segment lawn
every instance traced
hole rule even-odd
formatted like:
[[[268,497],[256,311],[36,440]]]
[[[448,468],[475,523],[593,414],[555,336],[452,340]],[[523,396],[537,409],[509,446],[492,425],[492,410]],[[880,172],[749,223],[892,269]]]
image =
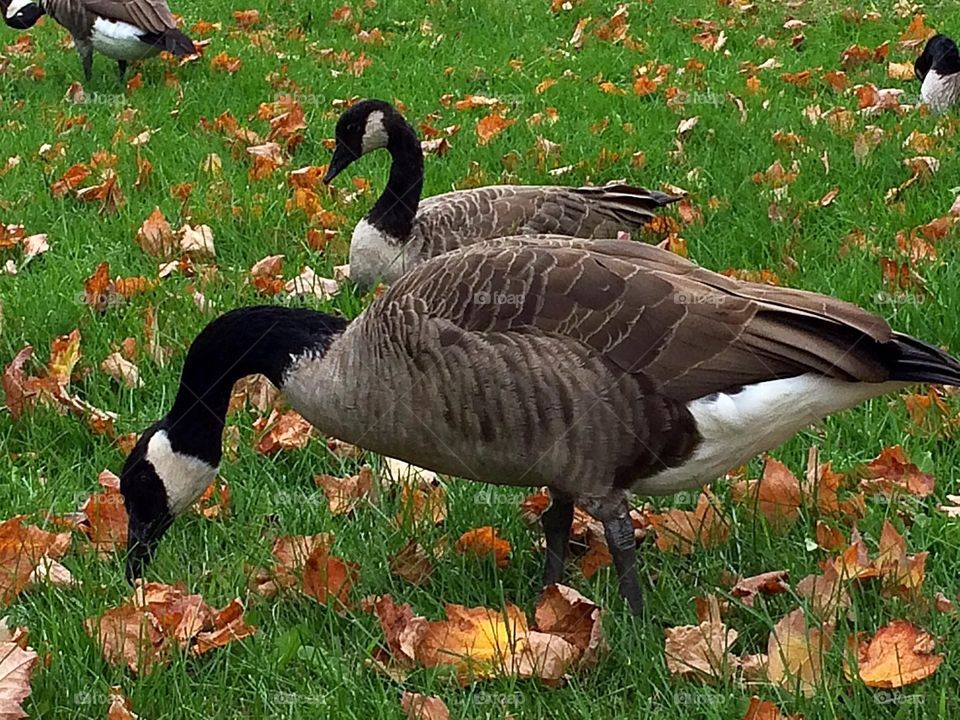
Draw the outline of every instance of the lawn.
[[[0,26],[0,222],[47,234],[50,250],[24,264],[21,249],[0,247],[0,266],[12,259],[20,272],[0,275],[0,366],[30,343],[41,367],[54,338],[79,328],[82,354],[71,387],[75,396],[117,415],[116,434],[139,432],[167,411],[176,389],[185,346],[217,312],[253,303],[303,301],[261,294],[247,279],[250,267],[264,256],[283,254],[286,280],[308,265],[325,278],[346,261],[350,232],[385,182],[390,157],[379,152],[350,167],[315,218],[291,206],[290,169],[327,163],[338,109],[351,98],[376,97],[402,103],[413,126],[460,127],[443,156],[427,155],[425,194],[496,182],[584,184],[620,179],[653,188],[680,187],[690,193],[671,245],[707,268],[772,273],[781,284],[835,295],[870,308],[897,328],[960,353],[960,297],[955,278],[955,238],[924,239],[910,230],[946,215],[958,192],[957,120],[910,109],[860,113],[855,85],[903,88],[902,103],[915,106],[919,83],[888,78],[888,64],[912,62],[917,51],[898,45],[913,16],[909,2],[876,2],[868,15],[825,0],[757,1],[753,9],[714,0],[629,3],[625,38],[609,22],[617,3],[575,0],[552,11],[549,0],[349,1],[349,17],[339,2],[251,0],[241,8],[216,0],[174,6],[192,37],[209,40],[202,59],[176,68],[158,58],[131,69],[140,79],[120,86],[113,61],[97,55],[82,105],[69,85],[83,76],[65,32],[47,18],[23,44],[13,30]],[[625,609],[609,566],[587,580],[571,565],[570,584],[605,608],[604,629],[610,647],[595,667],[576,672],[560,688],[502,677],[462,687],[442,671],[419,668],[398,685],[365,663],[384,637],[375,617],[359,609],[359,598],[388,593],[431,619],[442,616],[444,604],[532,609],[541,570],[540,529],[523,523],[518,506],[526,491],[449,480],[447,521],[417,538],[426,546],[490,524],[513,545],[506,568],[488,558],[444,552],[429,582],[417,587],[389,573],[388,561],[410,538],[394,521],[398,500],[387,492],[380,503],[362,503],[349,518],[332,515],[313,476],[355,473],[361,461],[338,459],[318,435],[303,449],[266,456],[256,452],[255,412],[246,408],[229,418],[241,437],[235,457],[221,468],[233,494],[226,518],[183,517],[169,532],[150,571],[151,579],[183,583],[219,608],[239,595],[257,634],[200,657],[174,652],[168,664],[144,676],[107,663],[83,623],[130,595],[120,557],[71,550],[62,561],[82,584],[78,589],[41,585],[22,592],[0,615],[29,628],[29,643],[40,655],[24,710],[37,719],[105,717],[109,687],[120,685],[142,718],[401,718],[402,689],[440,696],[459,718],[556,717],[742,718],[754,694],[806,718],[925,718],[960,710],[960,615],[933,609],[934,594],[957,598],[960,524],[938,509],[956,483],[960,453],[949,429],[939,437],[919,427],[902,398],[888,397],[828,419],[772,453],[800,477],[811,445],[839,471],[849,471],[898,443],[920,469],[936,478],[936,491],[924,498],[869,495],[858,527],[873,554],[886,519],[905,536],[909,553],[929,552],[920,597],[884,597],[873,583],[853,584],[851,611],[840,618],[815,691],[807,697],[774,684],[746,687],[729,677],[707,685],[667,671],[663,628],[697,623],[694,597],[730,594],[729,576],[787,569],[792,587],[832,555],[814,541],[818,518],[848,534],[852,525],[803,508],[792,526],[780,530],[732,500],[727,482],[713,483],[731,538],[683,557],[660,551],[651,532],[638,551],[649,614],[636,620]],[[76,417],[39,408],[16,421],[0,410],[0,520],[23,513],[42,526],[47,512],[72,513],[96,487],[100,470],[120,471],[124,456],[115,442]],[[274,535],[334,532],[334,553],[361,566],[352,610],[341,614],[295,592],[265,600],[248,590],[249,567],[268,564]],[[157,206],[173,226],[207,224],[214,235],[217,272],[177,273],[97,313],[84,302],[84,282],[105,261],[111,276],[156,278],[160,262],[137,246],[136,231]],[[944,662],[931,677],[898,690],[875,689],[844,677],[845,637],[906,617],[936,638]],[[307,127],[283,167],[254,180],[250,155],[211,125],[224,112],[264,137],[270,129],[257,107],[287,94],[303,106]],[[803,601],[793,590],[746,604],[734,598],[726,622],[739,631],[734,654],[765,652],[773,624]],[[71,166],[109,152],[124,201],[116,210],[49,189]],[[175,350],[163,367],[142,351],[134,357],[144,385],[129,390],[101,370],[101,361],[130,336],[143,346],[147,307],[155,313],[160,343]],[[455,103],[471,94],[499,99],[502,116],[515,122],[482,145],[474,127],[492,108],[457,109]],[[310,304],[353,318],[370,299],[346,284],[338,296]],[[926,26],[960,34],[952,3],[927,2]],[[912,176],[903,159],[933,155],[940,168],[890,195]],[[883,259],[908,266],[900,286],[884,280]],[[243,28],[233,16],[236,9],[259,9],[259,22]],[[686,494],[654,505],[691,509],[697,496]],[[841,55],[854,44],[871,50],[860,63]],[[143,159],[153,165],[149,179],[134,187]],[[947,396],[948,415],[958,416],[960,400]],[[129,142],[147,128],[153,132],[145,145]],[[829,74],[845,68],[848,90]],[[758,459],[746,471],[757,479],[763,465]]]

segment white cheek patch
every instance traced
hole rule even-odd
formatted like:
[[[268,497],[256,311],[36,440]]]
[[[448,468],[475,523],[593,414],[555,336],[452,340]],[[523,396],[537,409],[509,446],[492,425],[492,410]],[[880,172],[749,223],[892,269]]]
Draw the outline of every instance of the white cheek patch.
[[[31,0],[12,0],[6,11],[6,17],[10,19],[14,18],[20,11],[29,5],[34,4]]]
[[[361,151],[364,154],[373,150],[386,147],[388,142],[388,134],[383,122],[384,115],[382,111],[374,111],[368,116],[361,144]]]
[[[195,457],[179,453],[173,450],[165,431],[158,431],[151,438],[147,448],[146,458],[152,465],[163,483],[167,496],[171,512],[175,515],[180,514],[190,506],[214,480],[218,469]]]

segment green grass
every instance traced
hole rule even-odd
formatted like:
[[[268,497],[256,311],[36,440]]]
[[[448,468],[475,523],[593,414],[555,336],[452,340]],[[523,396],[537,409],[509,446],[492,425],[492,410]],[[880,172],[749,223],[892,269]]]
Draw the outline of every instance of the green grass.
[[[202,61],[179,69],[180,89],[166,86],[158,59],[142,65],[143,88],[128,94],[116,83],[114,63],[98,55],[83,107],[62,100],[68,84],[81,76],[77,55],[61,46],[62,31],[48,20],[33,32],[36,52],[14,57],[0,79],[0,161],[20,154],[22,163],[0,180],[0,220],[49,234],[52,249],[13,277],[0,276],[3,309],[0,362],[30,342],[43,360],[52,337],[80,328],[86,377],[75,385],[79,396],[119,414],[118,432],[139,431],[165,412],[176,389],[182,350],[167,368],[139,361],[145,387],[126,391],[98,370],[100,361],[127,336],[140,337],[147,303],[157,308],[163,344],[182,349],[208,320],[185,291],[190,280],[175,275],[150,292],[99,316],[78,301],[86,277],[106,259],[113,275],[156,275],[157,264],[133,242],[136,230],[155,205],[176,225],[181,208],[168,186],[192,181],[191,220],[214,228],[219,274],[202,288],[219,311],[261,301],[244,281],[246,269],[265,255],[284,253],[288,276],[305,263],[325,275],[346,259],[346,237],[375,195],[337,209],[348,217],[341,240],[319,255],[305,244],[307,221],[284,211],[289,192],[282,173],[251,183],[247,158],[232,155],[222,136],[199,127],[225,110],[261,133],[268,127],[254,116],[259,105],[284,91],[270,85],[267,74],[284,72],[306,110],[309,127],[291,165],[325,164],[336,118],[333,100],[359,96],[401,100],[415,125],[434,112],[433,126],[462,125],[447,156],[428,158],[425,194],[440,193],[463,181],[475,161],[492,184],[502,176],[501,156],[517,150],[516,182],[557,182],[546,169],[576,163],[565,184],[621,178],[654,188],[667,181],[689,189],[706,222],[683,229],[692,258],[709,268],[771,268],[786,284],[830,293],[876,310],[898,329],[960,350],[960,295],[955,286],[955,240],[939,244],[940,260],[920,267],[928,292],[920,302],[883,302],[879,258],[865,251],[838,256],[842,236],[859,227],[886,255],[895,254],[895,233],[943,215],[953,200],[952,179],[960,176],[953,120],[917,114],[857,119],[855,132],[875,123],[887,137],[862,163],[854,160],[852,135],[809,123],[801,113],[808,104],[856,109],[856,98],[826,90],[817,71],[807,89],[782,82],[780,72],[837,68],[843,48],[891,41],[891,60],[913,60],[895,44],[909,20],[895,17],[889,1],[875,3],[883,19],[854,25],[840,16],[841,5],[811,0],[795,11],[768,1],[746,16],[709,0],[630,4],[630,34],[646,46],[642,51],[589,38],[580,52],[566,43],[579,16],[609,17],[614,3],[586,0],[569,12],[549,13],[547,0],[524,0],[514,10],[498,0],[352,3],[354,20],[390,35],[388,46],[360,46],[350,27],[328,21],[337,2],[249,0],[261,13],[262,46],[236,30],[228,2],[202,0],[175,6],[189,26],[198,19],[221,22]],[[516,504],[524,492],[452,482],[448,523],[433,534],[454,539],[471,527],[496,524],[515,547],[508,568],[447,553],[428,586],[417,589],[388,574],[387,558],[408,540],[392,522],[394,506],[365,507],[349,522],[330,516],[312,475],[348,471],[315,440],[306,450],[268,459],[253,453],[252,417],[242,413],[240,457],[222,468],[235,497],[226,522],[184,518],[171,530],[150,573],[159,580],[184,582],[215,605],[243,596],[258,635],[200,658],[179,657],[144,679],[107,665],[83,630],[83,622],[129,594],[120,562],[73,553],[65,560],[84,588],[27,591],[5,612],[30,627],[31,644],[51,662],[36,670],[26,710],[36,718],[102,717],[109,685],[122,685],[142,718],[333,717],[401,717],[398,687],[363,666],[382,636],[374,618],[358,611],[341,617],[305,597],[266,601],[246,596],[246,566],[268,561],[272,520],[285,533],[336,532],[335,552],[363,567],[355,597],[388,592],[434,618],[446,603],[531,606],[542,560],[532,547],[539,534],[521,523]],[[557,689],[503,680],[461,689],[434,672],[416,671],[405,686],[444,697],[455,717],[742,717],[751,692],[730,684],[708,689],[669,677],[664,663],[662,627],[695,621],[692,597],[722,590],[721,574],[788,568],[794,581],[815,570],[824,553],[805,550],[816,520],[808,515],[782,536],[731,507],[732,541],[685,559],[662,555],[648,542],[640,548],[641,565],[656,580],[646,595],[652,618],[637,622],[627,614],[609,572],[569,581],[610,610],[604,622],[611,649],[598,666]],[[849,468],[897,442],[938,481],[936,497],[902,507],[871,500],[861,529],[874,544],[885,516],[905,530],[911,552],[930,551],[924,594],[957,597],[960,526],[935,508],[955,484],[960,453],[955,444],[913,433],[903,404],[894,397],[832,418],[775,452],[796,472],[802,472],[806,448],[816,442],[834,467]],[[74,510],[105,466],[119,472],[123,457],[105,437],[91,435],[77,419],[40,411],[16,424],[0,413],[0,516]],[[852,618],[838,626],[837,638],[907,616],[938,637],[947,661],[932,678],[892,696],[842,680],[842,641],[826,657],[830,684],[810,699],[762,688],[759,694],[809,718],[923,718],[959,710],[960,644],[956,618],[889,600],[868,589],[855,594]],[[95,206],[49,196],[49,183],[102,147],[114,152],[126,206],[103,216]],[[914,130],[931,133],[936,126],[947,132],[932,152],[943,163],[935,181],[907,189],[899,204],[885,204],[884,192],[908,178],[901,142]],[[681,111],[667,108],[661,92],[642,100],[629,92],[634,65],[667,63],[681,68],[690,57],[706,64],[702,73],[671,74],[668,81],[700,97]],[[483,148],[475,143],[473,124],[483,111],[460,113],[439,103],[446,93],[497,95],[519,121]],[[733,612],[738,652],[762,651],[772,623],[797,604],[793,596],[779,596]],[[795,156],[802,170],[782,207],[799,222],[774,223],[768,218],[769,192],[749,179],[779,158],[787,167]],[[729,56],[702,50],[673,18],[718,20],[727,32]],[[157,131],[140,153],[154,164],[153,176],[144,190],[134,190],[137,150],[113,135],[122,126],[129,138],[147,127]],[[318,56],[325,48],[363,50],[374,63],[358,78]],[[378,153],[346,173],[370,178],[375,193],[384,183],[389,158]],[[747,93],[741,60],[759,64],[774,54],[783,67],[759,72],[763,92]],[[539,169],[532,150],[538,133],[563,146],[553,164]],[[958,33],[949,4],[929,2],[928,25]],[[782,23],[791,16],[809,21],[804,46],[794,51]],[[678,121],[699,115],[680,159],[671,155]],[[883,64],[849,72],[851,82],[889,85]],[[222,50],[243,60],[234,76],[211,70],[208,59]],[[358,314],[363,298],[348,291],[323,308]],[[777,129],[802,134],[806,146],[791,152],[770,139]],[[42,143],[64,143],[66,155],[47,164],[36,156]],[[555,125],[529,126],[524,119],[551,106],[560,114]],[[200,172],[201,161],[212,152],[224,159],[219,179]],[[86,114],[88,129],[57,133],[63,117]],[[744,98],[749,118],[742,126],[727,91]],[[842,191],[829,208],[810,206],[836,184]],[[629,91],[623,96],[602,93],[597,76]],[[774,51],[753,45],[760,34],[780,39]],[[622,154],[620,161],[597,167],[602,149]],[[123,106],[137,110],[134,120],[121,126],[116,114]],[[560,81],[540,96],[533,89],[546,76]],[[40,63],[46,77],[31,80],[22,69]],[[638,149],[648,157],[642,170],[629,164]],[[603,132],[590,131],[601,118],[610,120]],[[426,17],[435,35],[420,32]],[[16,35],[3,27],[4,46]]]

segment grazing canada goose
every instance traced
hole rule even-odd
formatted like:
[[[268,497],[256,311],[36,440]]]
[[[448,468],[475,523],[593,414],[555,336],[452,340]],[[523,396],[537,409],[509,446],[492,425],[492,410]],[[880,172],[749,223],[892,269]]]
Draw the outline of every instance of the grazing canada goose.
[[[915,62],[915,74],[921,82],[921,97],[933,112],[943,112],[960,101],[960,52],[955,42],[945,35],[939,34],[929,39],[922,53]]]
[[[393,158],[387,186],[374,206],[354,229],[350,249],[351,278],[362,287],[372,287],[379,279],[391,284],[412,267],[426,259],[473,243],[505,236],[550,233],[572,237],[615,237],[618,230],[632,230],[652,220],[655,210],[680,199],[664,193],[622,184],[613,184],[602,187],[585,187],[502,185],[450,192],[420,200],[423,184],[423,151],[415,130],[391,104],[380,100],[362,100],[343,113],[336,124],[336,148],[323,182],[329,183],[361,155],[385,147]]]
[[[120,80],[124,78],[128,62],[153,56],[164,50],[178,56],[186,56],[196,52],[193,42],[176,27],[176,22],[165,0],[11,0],[6,8],[5,17],[7,24],[18,29],[31,28],[44,12],[70,32],[81,59],[85,79],[89,81],[92,76],[92,58],[94,49],[109,57],[118,61]]]
[[[189,347],[172,410],[143,434],[121,472],[121,488],[129,517],[128,578],[140,577],[165,529],[200,495],[218,473],[224,419],[234,381],[261,372],[280,388],[288,402],[320,430],[370,450],[440,472],[490,483],[550,487],[553,502],[542,518],[548,548],[543,583],[560,581],[575,502],[602,522],[624,595],[635,613],[643,604],[635,567],[635,540],[627,503],[628,492],[664,496],[709,482],[829,414],[917,382],[960,384],[960,361],[919,340],[892,331],[884,320],[840,299],[814,293],[742,282],[711,272],[658,247],[612,240],[590,241],[544,236],[487,241],[425,261],[398,281],[352,322],[308,309],[249,307],[231,311],[208,324]]]

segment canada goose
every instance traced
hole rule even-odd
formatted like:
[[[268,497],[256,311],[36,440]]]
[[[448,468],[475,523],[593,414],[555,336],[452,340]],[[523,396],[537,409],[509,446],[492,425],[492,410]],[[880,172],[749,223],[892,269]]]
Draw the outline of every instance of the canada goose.
[[[218,474],[224,420],[233,383],[243,376],[262,372],[280,388],[289,403],[321,431],[374,451],[443,473],[490,483],[550,487],[553,505],[541,516],[548,546],[543,584],[560,581],[575,502],[603,522],[624,597],[636,613],[643,603],[635,568],[635,540],[627,504],[628,492],[663,496],[709,482],[827,415],[916,382],[960,384],[960,362],[929,344],[892,331],[884,320],[840,299],[808,292],[743,282],[716,274],[655,246],[611,240],[589,241],[545,236],[484,242],[428,260],[404,276],[352,322],[312,310],[262,306],[234,309],[209,323],[189,347],[172,410],[144,432],[121,472],[121,488],[129,518],[128,578],[139,578],[164,532]]]
[[[6,8],[5,17],[7,24],[18,29],[31,28],[44,12],[70,32],[81,59],[85,79],[89,81],[92,76],[92,58],[94,49],[109,57],[118,61],[120,80],[124,78],[128,62],[153,56],[164,50],[178,56],[190,55],[196,52],[193,42],[176,27],[176,22],[165,0],[11,0]]]
[[[922,53],[917,59],[914,66],[916,76],[921,82],[921,97],[933,112],[942,112],[960,101],[960,52],[955,42],[945,35],[939,34],[929,39]]]
[[[386,148],[393,158],[387,186],[374,206],[355,228],[352,236],[349,259],[352,279],[362,287],[372,287],[378,279],[392,284],[407,270],[426,259],[463,246],[504,236],[552,233],[574,237],[616,237],[618,230],[630,230],[649,222],[657,209],[680,199],[662,192],[617,183],[602,187],[585,187],[502,185],[450,192],[420,200],[423,184],[423,151],[415,130],[391,104],[380,100],[363,100],[345,111],[336,123],[336,146],[324,182],[328,183],[359,157],[378,148]]]

